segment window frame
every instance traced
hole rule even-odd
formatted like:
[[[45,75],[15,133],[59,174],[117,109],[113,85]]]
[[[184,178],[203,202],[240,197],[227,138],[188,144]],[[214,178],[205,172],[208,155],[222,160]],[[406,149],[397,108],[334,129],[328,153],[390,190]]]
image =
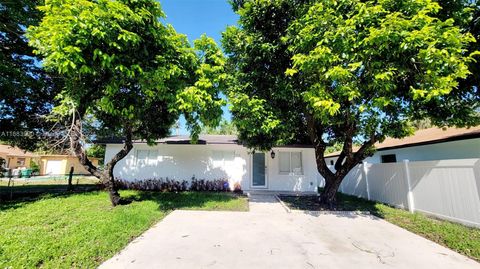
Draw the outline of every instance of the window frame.
[[[156,165],[158,160],[158,150],[156,149],[137,149],[135,153],[135,166],[140,166],[140,165],[139,161],[141,160],[145,163],[140,164],[143,166]],[[140,159],[138,158],[139,152],[141,152],[142,151],[147,152],[146,157],[145,159]],[[156,163],[152,164],[150,163],[150,161],[154,161]],[[151,158],[154,156],[152,156],[155,152],[155,158]]]
[[[16,165],[19,166],[25,166],[26,162],[26,158],[24,157],[19,157],[19,158],[17,157],[16,161]]]
[[[303,155],[303,152],[301,151],[279,151],[278,158],[278,174],[281,175],[304,175]],[[289,170],[288,172],[282,171],[281,168],[280,160],[280,156],[283,152],[284,155],[285,153],[288,154]],[[292,167],[292,154],[299,154],[300,158],[300,172],[295,172]]]
[[[224,167],[230,162],[234,162],[235,160],[235,150],[212,150],[210,158],[211,164],[215,167]],[[230,159],[225,157],[230,157],[228,156],[233,157]],[[217,157],[222,157],[218,159],[216,159],[214,158]],[[219,156],[214,156],[217,155]]]

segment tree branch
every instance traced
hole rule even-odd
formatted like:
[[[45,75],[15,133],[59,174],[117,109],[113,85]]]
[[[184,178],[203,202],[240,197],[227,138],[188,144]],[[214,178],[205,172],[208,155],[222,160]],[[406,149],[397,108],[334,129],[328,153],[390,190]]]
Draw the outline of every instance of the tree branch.
[[[327,145],[320,136],[323,134],[323,130],[321,126],[317,126],[314,117],[310,113],[306,113],[307,125],[308,132],[312,143],[315,149],[317,169],[320,173],[325,179],[330,178],[334,176],[333,172],[329,169],[325,161],[324,155]]]
[[[105,169],[105,170],[109,172],[109,174],[113,174],[113,170],[116,164],[117,163],[126,156],[127,156],[133,147],[132,134],[132,129],[130,125],[129,124],[125,124],[124,131],[125,139],[123,148],[113,156],[111,160],[106,164]]]
[[[374,134],[371,134],[370,139],[362,145],[358,151],[356,152],[355,153],[353,157],[354,163],[353,165],[356,165],[362,161],[366,156],[365,154],[367,150],[373,146],[376,142],[378,142],[379,137]]]
[[[344,132],[344,141],[342,150],[336,162],[335,163],[335,170],[340,170],[345,159],[346,157],[347,161],[348,162],[351,158],[352,160],[353,144],[353,137],[355,134],[356,128],[355,121],[352,122],[350,119],[350,114],[348,110],[347,109],[345,117]]]
[[[83,141],[82,125],[81,120],[81,115],[79,115],[72,123],[69,134],[70,140],[70,147],[73,152],[77,157],[86,170],[96,177],[100,179],[102,174],[94,164],[89,160],[85,150],[82,143]],[[74,111],[74,118],[78,112]]]

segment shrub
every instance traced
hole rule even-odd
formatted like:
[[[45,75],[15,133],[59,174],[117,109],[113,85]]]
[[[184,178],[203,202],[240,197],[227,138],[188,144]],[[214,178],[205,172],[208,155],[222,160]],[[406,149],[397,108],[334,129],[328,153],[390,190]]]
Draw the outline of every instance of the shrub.
[[[199,180],[194,177],[193,176],[190,182],[185,180],[181,181],[173,180],[167,178],[138,180],[130,181],[119,179],[116,180],[117,186],[121,189],[128,189],[137,190],[152,191],[171,192],[194,191],[206,191],[225,192],[230,191],[228,181],[223,179],[213,180],[205,180],[203,179]]]
[[[242,194],[243,193],[243,189],[242,191],[240,183],[236,182],[234,185],[234,189],[233,192],[236,193]]]
[[[40,167],[38,163],[33,160],[31,160],[30,163],[30,167],[32,170],[32,174],[34,175],[38,175],[40,171]]]

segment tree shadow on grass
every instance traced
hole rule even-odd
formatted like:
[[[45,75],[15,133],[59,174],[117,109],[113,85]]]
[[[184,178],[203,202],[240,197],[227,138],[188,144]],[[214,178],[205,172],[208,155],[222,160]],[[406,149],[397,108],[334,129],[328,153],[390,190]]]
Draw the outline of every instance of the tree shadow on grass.
[[[50,185],[28,185],[8,187],[2,186],[0,188],[0,211],[3,210],[18,208],[30,203],[46,198],[67,197],[74,194],[95,192],[101,189],[101,185],[91,184],[79,184],[73,185],[73,190],[68,190],[68,186],[64,184],[54,184]]]
[[[215,205],[226,203],[233,200],[239,199],[239,196],[235,194],[226,192],[178,192],[176,193],[170,192],[139,191],[132,194],[123,195],[122,197],[130,200],[134,202],[147,201],[155,201],[158,205],[158,209],[164,211],[179,209],[213,210],[220,209]]]

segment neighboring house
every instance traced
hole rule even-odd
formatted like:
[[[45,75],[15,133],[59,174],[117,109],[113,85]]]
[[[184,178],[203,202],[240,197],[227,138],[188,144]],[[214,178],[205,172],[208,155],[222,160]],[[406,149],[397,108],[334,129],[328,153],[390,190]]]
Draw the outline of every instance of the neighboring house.
[[[372,156],[364,160],[369,163],[381,163],[402,162],[403,160],[416,161],[423,161],[455,159],[480,158],[480,126],[469,128],[449,128],[444,130],[440,128],[432,128],[419,130],[412,136],[401,139],[386,138],[382,143],[377,143],[375,146],[378,151]],[[327,155],[326,161],[328,165],[333,165],[337,159],[340,152],[336,152]]]
[[[0,145],[0,158],[5,159],[5,168],[10,169],[15,169],[28,168],[30,167],[30,163],[32,159],[38,158],[38,156],[33,153],[23,150],[17,147],[13,147],[8,145]]]
[[[71,167],[74,166],[74,174],[79,175],[88,175],[90,174],[80,163],[76,157],[67,155],[36,154],[31,152],[25,151],[19,148],[6,145],[0,145],[0,158],[6,159],[5,168],[10,169],[20,169],[31,168],[31,162],[33,161],[39,165],[39,175],[65,175],[69,173]],[[99,158],[89,158],[94,165],[98,165]]]
[[[315,162],[314,151],[310,145],[295,145],[283,147],[277,147],[268,152],[258,152],[253,153],[248,149],[240,144],[235,136],[221,135],[201,135],[197,144],[191,144],[188,136],[174,136],[157,141],[157,145],[151,147],[144,142],[136,141],[130,153],[115,166],[114,173],[116,178],[126,180],[161,179],[189,180],[193,177],[206,180],[227,179],[231,188],[238,182],[244,190],[307,191],[315,192],[319,182],[322,178],[317,171]],[[106,141],[105,164],[124,146],[119,141]]]
[[[40,175],[65,175],[69,174],[71,167],[74,167],[74,175],[91,175],[80,163],[77,157],[68,155],[41,155],[39,158],[40,171]],[[90,157],[89,160],[97,167],[99,159]]]

